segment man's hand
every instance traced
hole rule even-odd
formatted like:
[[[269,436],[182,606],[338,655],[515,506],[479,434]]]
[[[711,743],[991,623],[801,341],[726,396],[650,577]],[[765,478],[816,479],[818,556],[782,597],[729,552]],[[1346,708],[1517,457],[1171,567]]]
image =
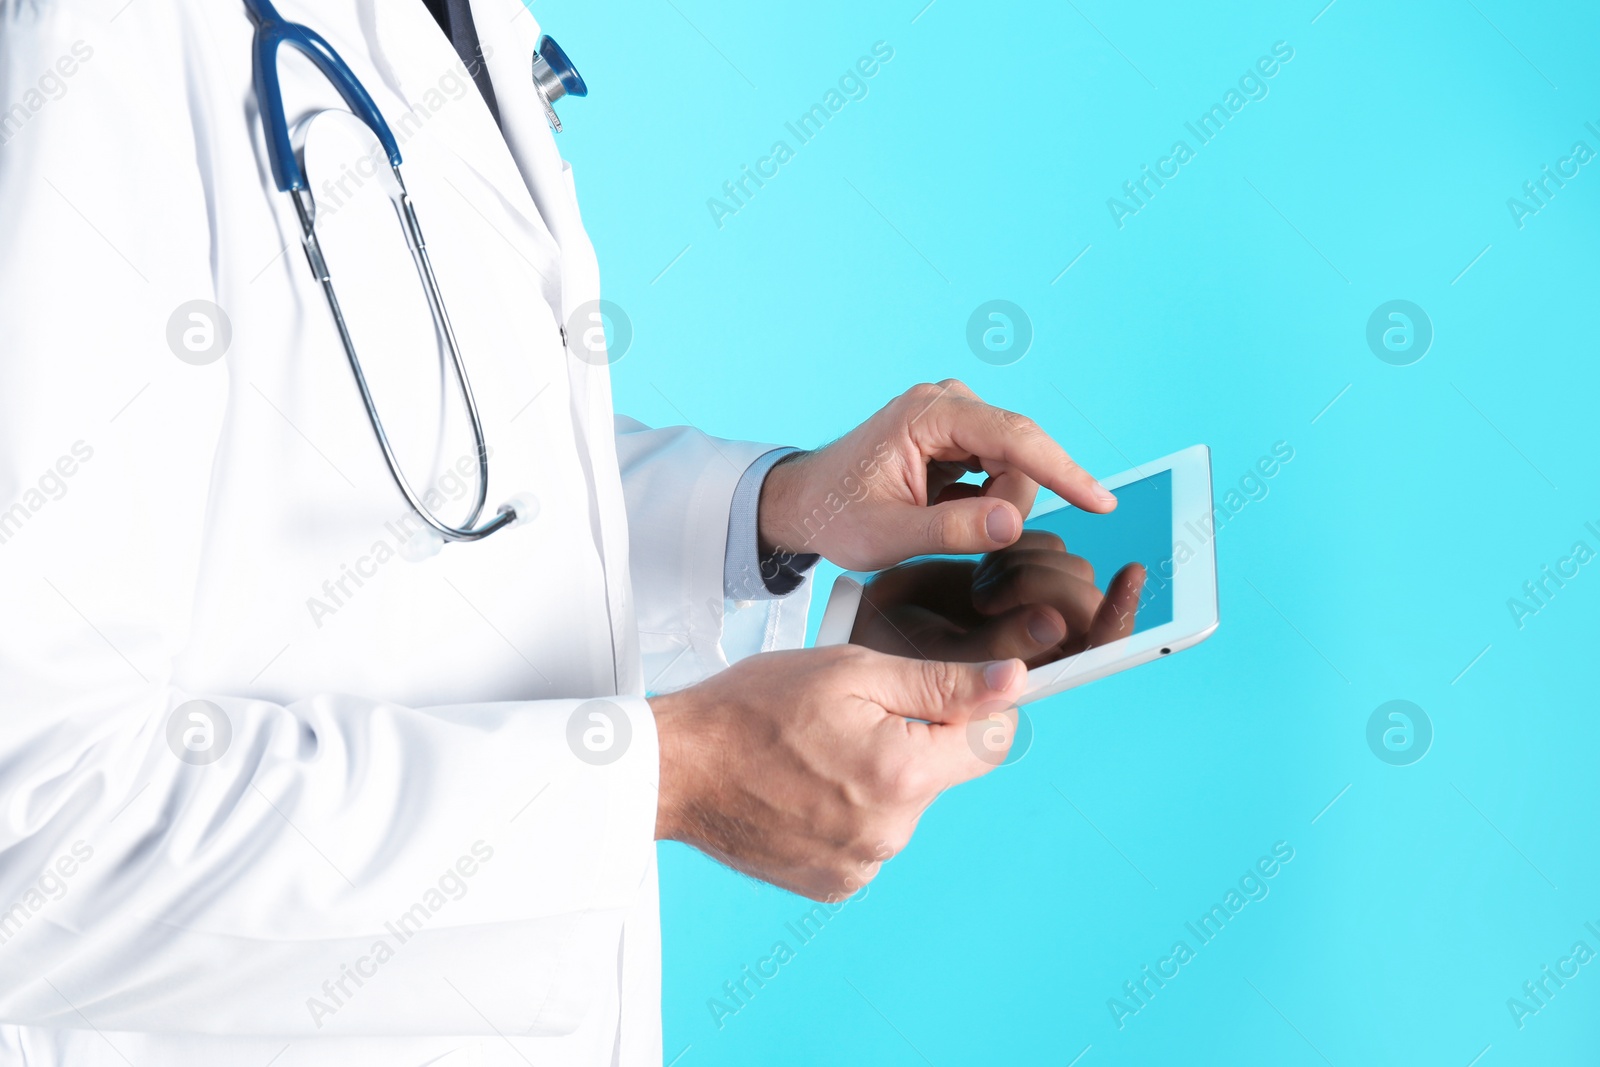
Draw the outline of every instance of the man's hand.
[[[1019,660],[964,664],[898,658],[851,645],[755,655],[687,690],[650,699],[660,737],[661,779],[656,837],[692,844],[731,867],[817,900],[842,900],[874,878],[882,863],[905,847],[922,813],[944,789],[990,770],[996,763],[993,730],[1015,731],[1014,702],[1023,690],[1026,673]],[[969,740],[968,723],[983,721],[987,758],[980,758]]]
[[[1057,534],[1029,529],[1010,547],[981,557],[916,560],[878,572],[865,586],[850,642],[894,655],[965,661],[1022,658],[1030,669],[1129,636],[1133,631],[1147,570],[1135,561],[1117,570],[1102,593],[1089,561],[1068,552]]]
[[[1066,452],[1028,418],[986,404],[961,382],[948,380],[937,385],[918,385],[893,401],[852,432],[819,450],[790,456],[773,467],[762,489],[758,527],[764,553],[816,553],[847,569],[871,570],[889,566],[921,553],[987,553],[1015,543],[1040,484],[1084,510],[1103,513],[1116,507],[1116,498],[1070,458]],[[989,475],[983,486],[958,481],[963,475],[982,471]]]

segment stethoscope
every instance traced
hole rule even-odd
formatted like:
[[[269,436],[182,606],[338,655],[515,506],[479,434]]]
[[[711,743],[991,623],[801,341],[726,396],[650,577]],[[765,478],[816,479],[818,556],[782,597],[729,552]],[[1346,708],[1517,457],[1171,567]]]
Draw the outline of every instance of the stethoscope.
[[[393,134],[370,95],[328,42],[308,27],[284,19],[269,0],[243,0],[254,23],[254,85],[276,188],[292,196],[302,229],[302,242],[312,273],[320,283],[386,465],[406,501],[429,528],[402,549],[409,558],[421,558],[439,551],[445,541],[477,541],[507,527],[531,522],[538,514],[538,500],[530,493],[517,493],[499,507],[494,517],[477,525],[488,494],[488,455],[482,425],[470,382],[430,261],[416,213],[400,173],[401,154]],[[335,87],[349,108],[376,136],[392,168],[396,191],[391,195],[425,291],[436,330],[444,338],[473,431],[478,463],[478,482],[475,505],[459,527],[435,517],[406,479],[386,433],[344,319],[315,229],[315,201],[293,149],[279,84],[277,62],[278,46],[286,42],[305,54]],[[543,36],[532,62],[534,87],[550,125],[559,133],[561,127],[552,104],[566,96],[587,96],[587,86],[555,40]]]

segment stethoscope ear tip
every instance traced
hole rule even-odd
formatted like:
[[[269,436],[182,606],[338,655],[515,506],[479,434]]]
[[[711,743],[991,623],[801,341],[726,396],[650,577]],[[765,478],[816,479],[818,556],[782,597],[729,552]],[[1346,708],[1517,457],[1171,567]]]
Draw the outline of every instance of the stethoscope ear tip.
[[[511,496],[498,510],[497,514],[502,516],[509,515],[509,519],[489,524],[485,529],[490,532],[496,529],[529,525],[537,519],[541,510],[538,498],[532,492],[523,492]],[[419,563],[438,555],[447,542],[447,537],[431,526],[425,526],[416,531],[400,545],[399,555],[408,562]]]
[[[425,526],[414,533],[402,544],[399,551],[402,558],[413,563],[421,562],[438,554],[445,544],[445,538],[433,528]]]
[[[509,511],[515,516],[509,525],[516,526],[523,526],[532,523],[538,516],[540,512],[540,505],[537,497],[532,492],[522,492],[512,496],[499,509],[501,513]]]

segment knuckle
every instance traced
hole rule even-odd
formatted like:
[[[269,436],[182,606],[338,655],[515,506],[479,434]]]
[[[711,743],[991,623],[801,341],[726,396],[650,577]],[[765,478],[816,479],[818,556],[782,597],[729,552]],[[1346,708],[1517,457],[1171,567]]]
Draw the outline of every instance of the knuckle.
[[[936,774],[917,760],[898,755],[878,758],[871,767],[868,791],[875,802],[852,827],[852,837],[864,848],[881,849],[882,842],[901,836],[899,812],[908,807],[919,806],[939,787]]]
[[[892,784],[892,793],[897,802],[904,804],[917,803],[926,798],[936,787],[935,777],[928,769],[913,763],[901,769]],[[883,835],[887,841],[900,837],[904,831]],[[894,851],[899,851],[899,847],[895,847]]]
[[[805,898],[820,904],[832,904],[841,901],[842,875],[838,869],[831,867],[814,876],[813,880],[802,886],[798,887],[797,892]]]
[[[865,887],[873,881],[883,868],[881,862],[875,862],[863,868],[851,878],[850,892],[854,893]]]
[[[825,665],[843,673],[854,673],[866,668],[866,662],[871,656],[869,650],[862,646],[850,643],[833,646],[818,651],[824,652],[823,660]]]
[[[928,535],[932,545],[945,546],[956,544],[963,534],[964,516],[960,515],[957,509],[936,507],[928,509]]]
[[[837,841],[832,856],[835,862],[857,862],[872,856],[871,843],[879,839],[882,816],[875,811],[861,811],[847,821],[844,827],[845,832]]]
[[[880,826],[873,827],[873,833],[862,836],[848,852],[853,869],[861,869],[869,867],[881,861],[885,855],[886,827]]]
[[[845,664],[855,664],[863,659],[867,650],[862,646],[850,644],[831,646],[829,652],[835,661]]]
[[[825,903],[836,904],[842,902],[858,892],[873,880],[881,867],[880,863],[867,860],[847,860],[833,865],[828,872],[829,891],[824,899]]]
[[[1030,436],[1041,432],[1034,420],[1022,414],[1004,409],[996,409],[996,418],[1002,430],[1011,435],[1020,436]]]
[[[868,791],[875,802],[894,799],[899,792],[901,780],[906,771],[906,762],[896,752],[880,752],[869,763],[866,776]],[[858,840],[870,837],[872,827],[863,822],[852,827],[852,837]]]
[[[927,661],[924,671],[930,693],[938,702],[945,703],[955,701],[962,689],[962,670],[959,665],[941,660]]]
[[[870,828],[870,832],[862,835],[851,852],[857,866],[864,867],[880,863],[893,856],[899,849],[894,845],[908,834],[907,819],[897,816],[884,816],[877,819]]]

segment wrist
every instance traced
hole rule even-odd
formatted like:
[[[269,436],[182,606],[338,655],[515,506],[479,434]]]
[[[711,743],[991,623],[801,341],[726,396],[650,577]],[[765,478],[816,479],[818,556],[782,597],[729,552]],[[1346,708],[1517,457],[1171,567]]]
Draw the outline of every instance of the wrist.
[[[655,839],[691,842],[693,837],[687,831],[693,821],[691,815],[696,808],[703,773],[701,767],[705,744],[696,735],[691,707],[692,689],[648,698],[648,703],[655,718],[660,764]]]
[[[775,555],[787,554],[793,555],[805,548],[802,537],[803,529],[795,519],[799,513],[805,467],[802,461],[812,453],[801,451],[786,455],[771,467],[763,481],[758,502],[757,529],[759,558],[763,563]]]

